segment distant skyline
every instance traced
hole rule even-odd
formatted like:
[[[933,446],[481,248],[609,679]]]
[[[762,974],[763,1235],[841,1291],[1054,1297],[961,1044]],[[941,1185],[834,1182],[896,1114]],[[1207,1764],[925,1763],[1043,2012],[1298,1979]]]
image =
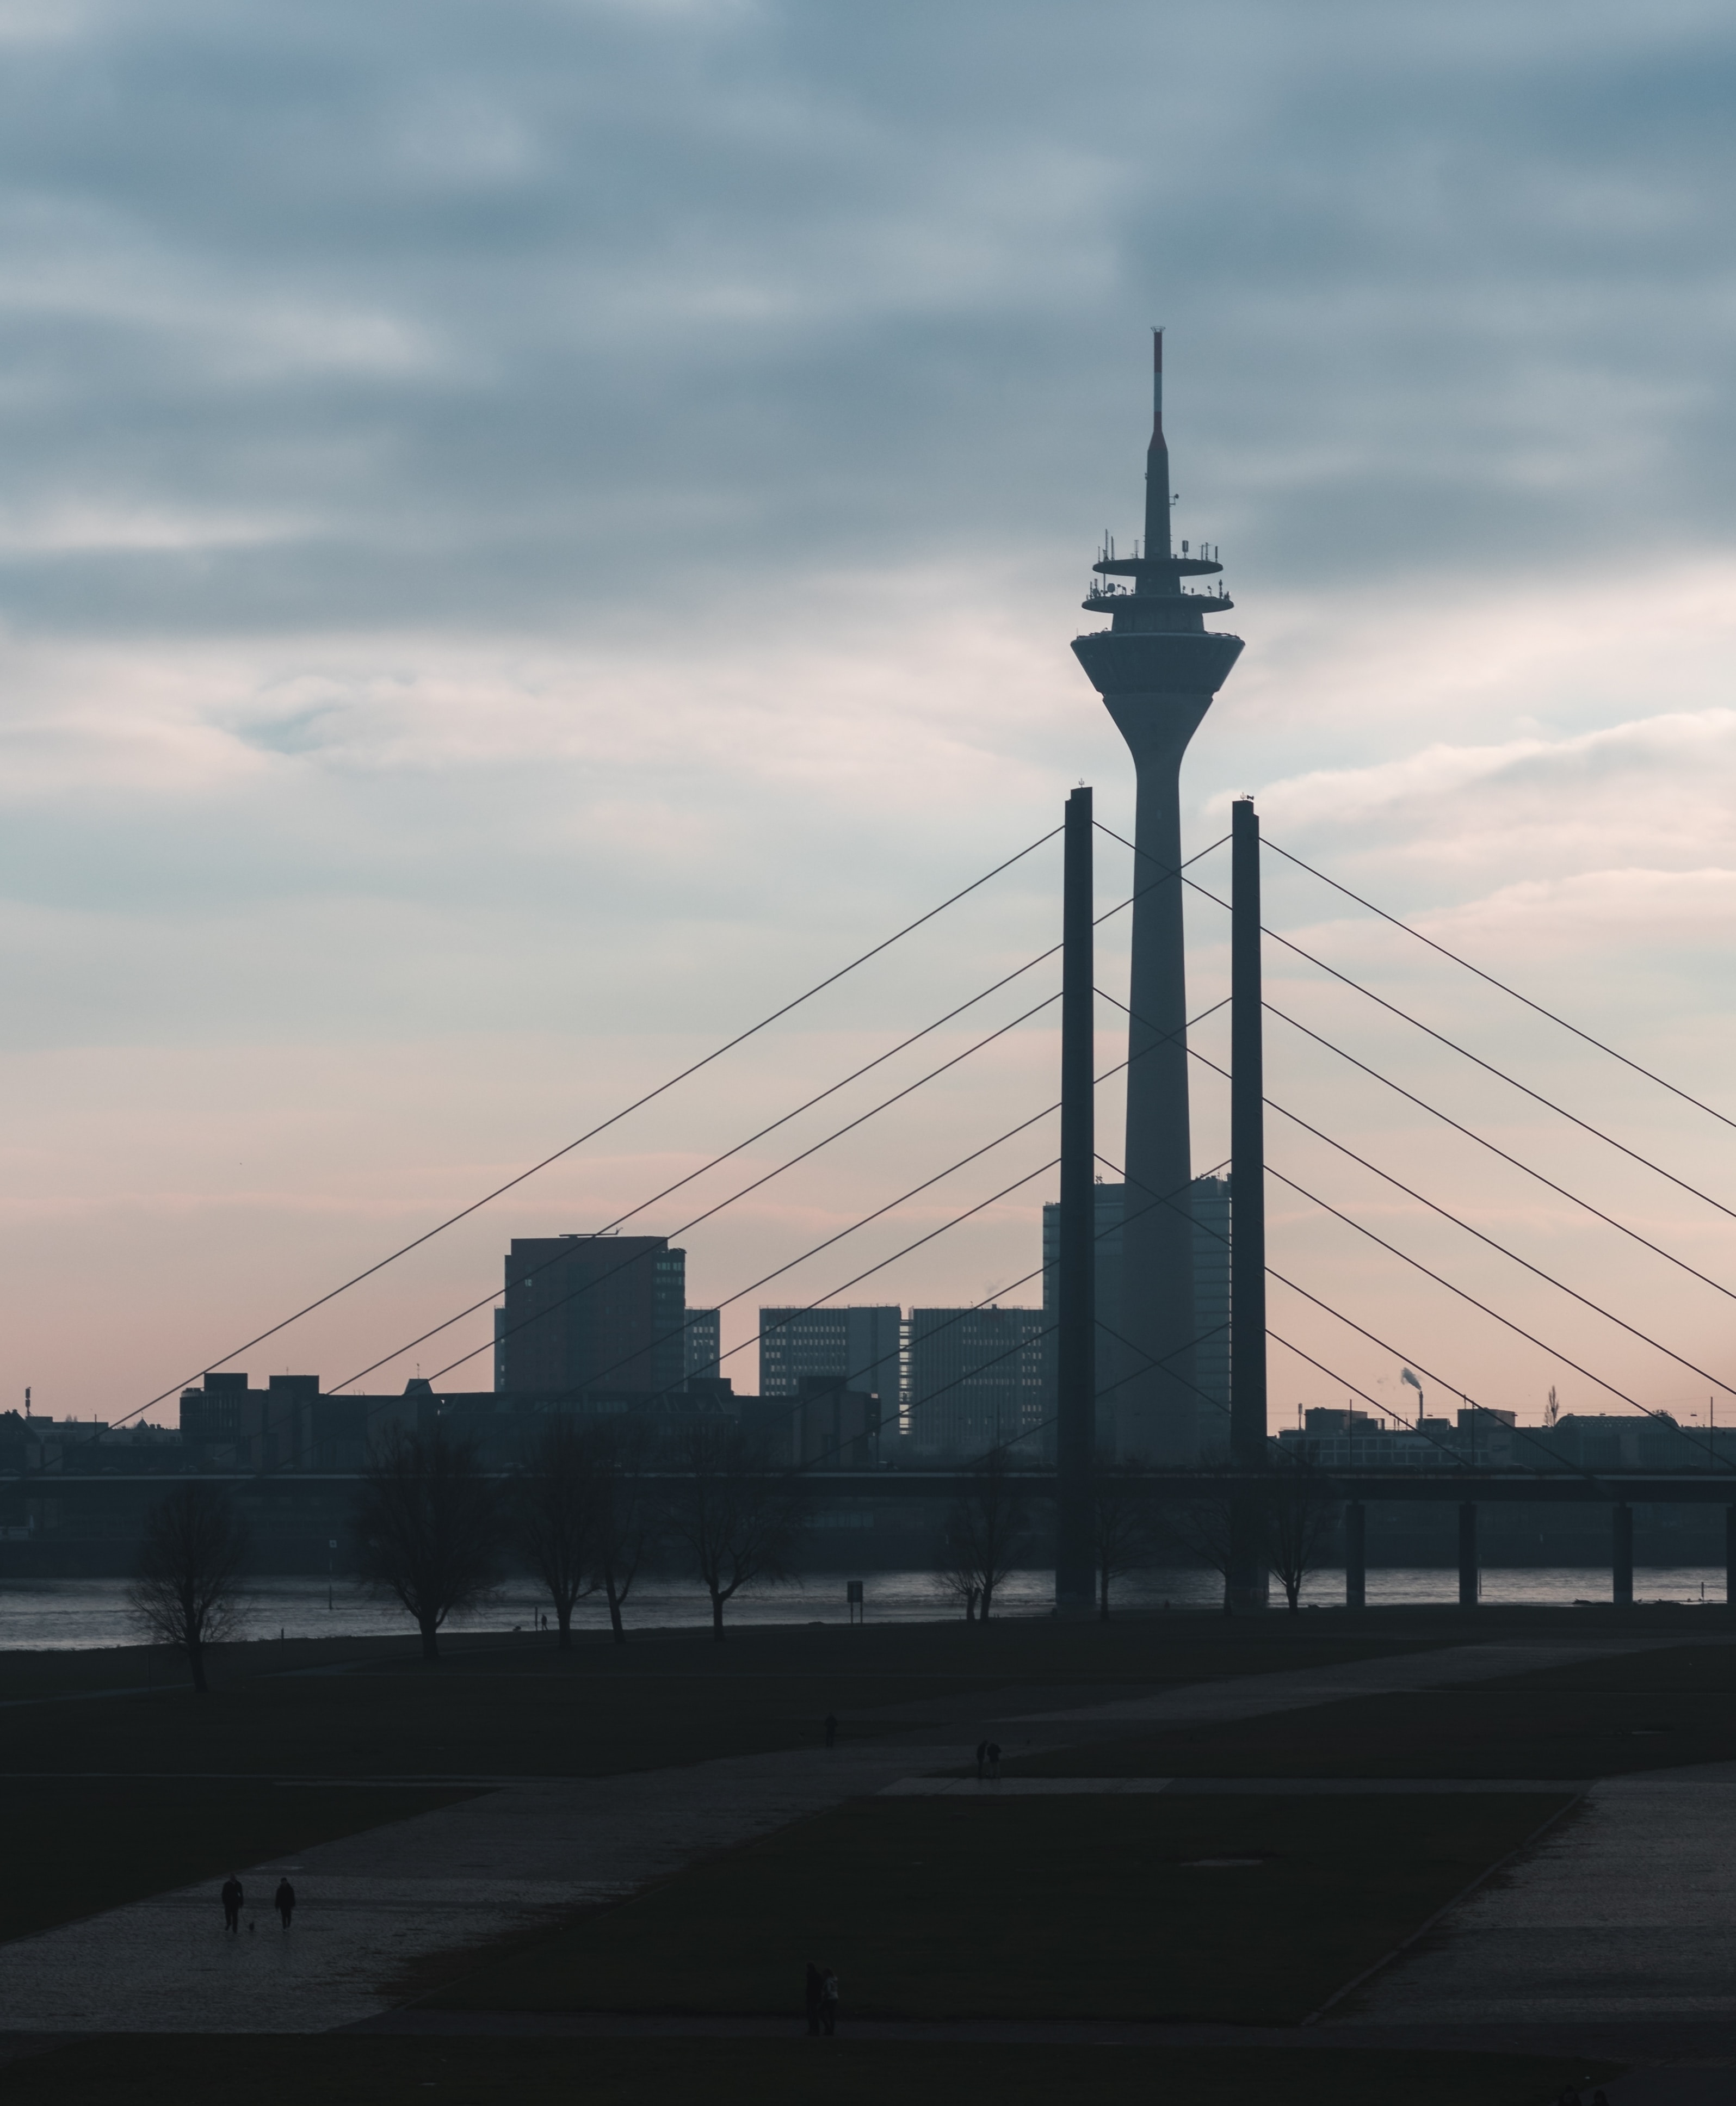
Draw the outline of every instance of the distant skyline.
[[[0,0],[0,808],[1,1403],[87,1417],[127,1410],[550,1151],[1052,825],[1081,777],[1108,824],[1131,833],[1132,767],[1068,648],[1098,536],[1139,531],[1150,325],[1165,325],[1177,533],[1219,544],[1246,652],[1183,770],[1184,836],[1203,848],[1251,790],[1268,835],[1736,1115],[1726,1051],[1736,895],[1730,126],[1736,24],[1712,6],[1061,5],[509,0],[497,7]],[[342,1378],[489,1289],[510,1238],[595,1228],[1052,940],[1058,862],[1047,851],[796,1019],[236,1367]],[[1710,1370],[1736,1378],[1728,1304],[1487,1163],[1272,1024],[1272,1094]],[[688,1235],[723,1176],[630,1224],[685,1243],[690,1301],[708,1307],[1049,1100],[1054,1037],[1039,1019],[886,1120]],[[1274,867],[1267,918],[1736,1208],[1736,1140]],[[1404,1360],[1498,1408],[1617,1408],[1550,1355],[1515,1345],[1275,1186],[1272,1262],[1393,1339],[1383,1354],[1274,1289],[1272,1324],[1394,1403]],[[1272,998],[1734,1288],[1736,1226],[1272,958]],[[1273,1120],[1272,1162],[1654,1405],[1703,1412],[1707,1387]],[[1042,1179],[846,1298],[949,1306],[986,1296],[1038,1264]],[[727,1353],[761,1303],[819,1293],[1052,1154],[1039,1132],[724,1313]],[[378,1390],[478,1347],[460,1381],[489,1381],[487,1311],[367,1379]],[[1192,922],[1194,1008],[1224,991],[1224,936],[1203,903]],[[1274,1349],[1273,1423],[1342,1394]],[[1220,1159],[1222,1103],[1196,1082],[1195,1169]],[[935,1062],[966,1044],[976,1012],[921,1048]],[[779,1158],[768,1141],[731,1166],[742,1185]],[[1104,845],[1106,905],[1127,868]]]

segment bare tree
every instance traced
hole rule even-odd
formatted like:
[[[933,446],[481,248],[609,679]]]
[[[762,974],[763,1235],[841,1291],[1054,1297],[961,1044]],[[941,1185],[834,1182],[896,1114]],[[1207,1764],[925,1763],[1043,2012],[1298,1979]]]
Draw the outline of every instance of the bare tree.
[[[438,1660],[438,1631],[451,1615],[486,1601],[500,1579],[505,1529],[500,1492],[480,1469],[473,1447],[437,1431],[427,1437],[394,1426],[377,1445],[364,1472],[356,1516],[360,1575],[379,1591],[395,1596],[420,1629],[424,1660]]]
[[[599,1521],[600,1459],[594,1432],[577,1425],[569,1415],[558,1414],[543,1420],[527,1442],[524,1462],[514,1488],[510,1516],[513,1539],[526,1565],[547,1590],[555,1609],[558,1649],[571,1650],[572,1613],[577,1602],[597,1590],[600,1562]]]
[[[1221,1485],[1208,1485],[1186,1495],[1164,1501],[1161,1512],[1163,1530],[1191,1558],[1218,1573],[1223,1582],[1223,1609],[1226,1615],[1232,1612],[1231,1584],[1235,1560],[1232,1528],[1234,1502],[1228,1481]],[[1207,1467],[1227,1468],[1227,1460],[1221,1457],[1204,1458]]]
[[[595,1484],[597,1576],[607,1598],[614,1642],[626,1642],[622,1611],[643,1562],[657,1539],[660,1510],[645,1476],[651,1440],[644,1427],[630,1422],[616,1421],[597,1430],[598,1467]]]
[[[207,1694],[204,1649],[234,1634],[248,1613],[235,1593],[250,1549],[250,1531],[227,1491],[208,1484],[191,1481],[176,1486],[148,1508],[134,1577],[126,1593],[133,1619],[154,1637],[180,1647],[188,1660],[195,1692]]]
[[[663,1517],[668,1535],[684,1553],[711,1598],[714,1638],[723,1639],[724,1605],[743,1586],[760,1579],[782,1580],[792,1578],[808,1499],[794,1472],[768,1471],[759,1452],[732,1423],[711,1420],[681,1431],[670,1445],[663,1495]]]
[[[1099,1593],[1099,1620],[1110,1620],[1111,1580],[1150,1563],[1155,1535],[1155,1510],[1146,1485],[1145,1465],[1131,1458],[1097,1470],[1092,1485],[1092,1529]]]
[[[1284,1588],[1290,1612],[1298,1612],[1300,1588],[1309,1573],[1327,1560],[1337,1543],[1341,1502],[1335,1487],[1312,1462],[1305,1457],[1279,1460],[1263,1488],[1266,1556],[1269,1569]]]
[[[1030,1524],[1021,1489],[1010,1468],[1005,1448],[997,1448],[985,1454],[969,1471],[967,1489],[950,1510],[936,1571],[943,1584],[964,1600],[967,1620],[989,1618],[994,1593],[1015,1566],[1030,1535]]]

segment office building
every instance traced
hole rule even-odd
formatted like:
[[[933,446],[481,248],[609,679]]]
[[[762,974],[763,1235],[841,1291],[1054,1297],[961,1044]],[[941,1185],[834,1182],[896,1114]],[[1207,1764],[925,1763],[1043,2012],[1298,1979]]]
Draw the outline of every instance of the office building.
[[[372,1400],[353,1396],[324,1396],[316,1374],[270,1376],[263,1389],[251,1388],[246,1373],[206,1373],[199,1388],[190,1388],[181,1394],[179,1425],[188,1467],[216,1472],[356,1471],[364,1466],[370,1442],[391,1423],[414,1423],[412,1409],[400,1400]]]
[[[1043,1311],[1032,1308],[992,1306],[971,1309],[917,1308],[910,1312],[906,1354],[906,1428],[910,1450],[915,1455],[972,1459],[998,1447],[1019,1450],[1034,1461],[1043,1450],[1045,1420],[1053,1416],[1045,1402]]]
[[[872,1469],[877,1464],[882,1418],[880,1399],[864,1390],[812,1377],[803,1378],[796,1405],[787,1407],[791,1427],[792,1462],[796,1465],[823,1469]]]
[[[805,1308],[777,1307],[760,1309],[760,1393],[764,1397],[798,1396],[804,1380],[818,1379],[880,1396],[883,1423],[890,1427],[899,1411],[901,1394],[901,1310],[895,1305]]]
[[[685,1253],[662,1237],[565,1234],[555,1237],[514,1239],[508,1255],[500,1386],[509,1391],[556,1398],[597,1388],[655,1394],[680,1387],[685,1377]]]

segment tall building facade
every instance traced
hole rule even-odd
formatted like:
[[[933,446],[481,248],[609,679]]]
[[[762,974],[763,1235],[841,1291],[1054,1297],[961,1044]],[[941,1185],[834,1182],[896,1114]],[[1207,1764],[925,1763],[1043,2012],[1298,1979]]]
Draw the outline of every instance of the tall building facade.
[[[686,1379],[714,1379],[720,1374],[720,1311],[717,1309],[689,1309],[685,1311],[684,1372]]]
[[[967,1309],[914,1308],[910,1314],[906,1354],[907,1432],[910,1450],[916,1454],[971,1459],[999,1446],[1020,1450],[1034,1457],[1041,1452],[1047,1417],[1043,1311],[1028,1307],[989,1307]]]
[[[1072,648],[1129,746],[1137,779],[1124,1172],[1130,1198],[1124,1217],[1122,1329],[1135,1354],[1134,1368],[1119,1385],[1113,1433],[1117,1453],[1182,1460],[1195,1441],[1193,1253],[1187,1188],[1191,1181],[1178,772],[1186,747],[1243,647],[1239,638],[1206,631],[1203,617],[1231,608],[1227,593],[1186,587],[1184,580],[1219,574],[1216,551],[1172,549],[1170,470],[1163,423],[1161,333],[1154,338],[1154,426],[1147,454],[1144,538],[1128,558],[1106,544],[1085,608],[1110,616],[1110,628],[1077,637]]]
[[[680,1388],[685,1377],[685,1253],[660,1237],[570,1234],[549,1238],[514,1239],[505,1263],[505,1296],[497,1380],[506,1391],[550,1397],[579,1395],[590,1387],[657,1394]]]
[[[1180,1460],[1192,1460],[1227,1445],[1230,1396],[1230,1180],[1206,1176],[1192,1181],[1188,1194],[1193,1251],[1191,1273],[1194,1397],[1192,1422]],[[1128,1342],[1123,1322],[1124,1185],[1100,1183],[1094,1187],[1096,1242],[1096,1371],[1099,1448],[1104,1453],[1138,1454],[1136,1445],[1116,1438],[1121,1394],[1139,1364]],[[1058,1312],[1059,1206],[1049,1202],[1043,1209],[1045,1416],[1052,1412],[1057,1388],[1054,1343]]]
[[[881,1425],[891,1431],[902,1408],[901,1311],[897,1306],[845,1306],[814,1308],[769,1307],[760,1310],[760,1393],[765,1397],[800,1396],[805,1380],[843,1385],[850,1391],[877,1394],[881,1400]]]

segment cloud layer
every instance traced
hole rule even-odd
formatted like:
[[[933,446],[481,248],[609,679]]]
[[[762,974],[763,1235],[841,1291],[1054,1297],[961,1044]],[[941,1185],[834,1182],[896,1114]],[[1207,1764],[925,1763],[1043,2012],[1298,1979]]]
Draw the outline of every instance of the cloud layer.
[[[509,0],[502,7],[19,3],[0,10],[0,934],[6,969],[5,1381],[56,1410],[118,1411],[563,1140],[1047,828],[1081,776],[1126,831],[1130,771],[1065,648],[1096,536],[1137,523],[1147,325],[1168,325],[1179,530],[1221,540],[1248,652],[1196,742],[1186,780],[1195,844],[1253,786],[1274,839],[1716,1100],[1729,983],[1736,530],[1731,514],[1731,22],[1711,5],[1378,7],[758,4],[715,0]],[[708,1080],[284,1346],[330,1377],[487,1287],[507,1234],[591,1225],[1053,940],[1056,871],[1038,859]],[[1053,1042],[1040,1018],[961,1083],[693,1235],[695,1294],[715,1299],[1046,1102]],[[1723,1136],[1432,963],[1308,879],[1272,867],[1272,910],[1303,940],[1724,1188]],[[1637,1296],[1706,1359],[1723,1309],[1460,1163],[1419,1125],[1297,1052],[1293,1081],[1335,1132],[1376,1136],[1465,1205],[1505,1211],[1605,1297]],[[1298,1005],[1587,1181],[1736,1280],[1716,1211],[1602,1165],[1297,967]],[[1373,1297],[1414,1355],[1460,1354],[1465,1387],[1531,1401],[1544,1365],[1281,1207],[1280,1233],[1334,1297]],[[862,1292],[972,1297],[1029,1270],[1038,1185]],[[1200,907],[1195,991],[1215,1000],[1222,933]],[[961,1208],[1045,1157],[1032,1154],[957,1187]],[[939,1217],[937,1196],[889,1222],[884,1251]],[[1216,1159],[1220,1112],[1201,1078],[1200,1159]],[[1676,1378],[1604,1340],[1634,1383]]]

